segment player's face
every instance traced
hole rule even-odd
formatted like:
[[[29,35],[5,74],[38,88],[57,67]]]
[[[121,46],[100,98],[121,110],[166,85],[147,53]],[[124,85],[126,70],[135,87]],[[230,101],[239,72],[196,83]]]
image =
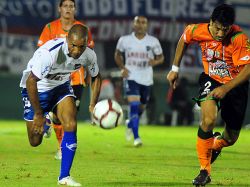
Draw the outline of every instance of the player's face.
[[[147,18],[142,16],[139,16],[135,17],[133,24],[133,27],[136,34],[145,34],[147,32],[148,24]]]
[[[68,19],[74,19],[75,11],[75,4],[71,1],[69,0],[67,0],[63,2],[61,7],[59,7],[59,12],[61,16],[62,17]]]
[[[210,20],[209,30],[213,38],[218,41],[222,41],[227,35],[230,31],[232,26],[231,25],[229,26],[224,26],[220,23],[216,21],[215,22],[211,21]]]
[[[72,37],[67,37],[68,47],[69,52],[68,56],[69,56],[75,59],[78,59],[82,54],[85,50],[87,45],[87,42],[88,38],[87,37],[79,39],[80,38],[75,35],[70,36]]]

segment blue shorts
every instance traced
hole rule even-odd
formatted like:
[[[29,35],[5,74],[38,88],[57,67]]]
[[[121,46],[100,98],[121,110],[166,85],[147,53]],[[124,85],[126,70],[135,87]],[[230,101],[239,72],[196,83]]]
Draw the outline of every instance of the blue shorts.
[[[69,82],[67,82],[63,84],[54,88],[54,89],[44,92],[39,92],[39,99],[41,107],[44,113],[45,114],[53,110],[58,103],[66,97],[70,96],[75,97],[72,87],[71,87]],[[27,121],[33,121],[34,111],[29,100],[27,90],[26,88],[23,88],[21,93],[22,95],[23,104],[24,108],[23,118]]]
[[[139,84],[132,80],[125,80],[124,83],[125,92],[127,96],[139,96],[140,98],[140,102],[143,104],[147,104],[147,103],[149,100],[150,96],[151,86],[147,86]]]

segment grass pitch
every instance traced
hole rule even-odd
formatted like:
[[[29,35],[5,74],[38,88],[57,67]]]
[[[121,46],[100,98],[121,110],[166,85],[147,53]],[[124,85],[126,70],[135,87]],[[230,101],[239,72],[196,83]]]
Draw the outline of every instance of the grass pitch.
[[[133,186],[142,187],[150,186],[154,187],[163,186],[174,186],[178,187],[191,186],[191,181],[199,173],[199,166],[196,154],[196,141],[197,127],[174,127],[152,126],[141,126],[140,132],[144,145],[139,148],[134,148],[131,142],[126,142],[124,136],[125,128],[122,126],[112,130],[105,130],[85,124],[79,122],[78,127],[78,147],[72,169],[71,174],[77,181],[88,187],[129,187]],[[27,137],[25,125],[23,121],[0,121],[0,187],[50,187],[57,186],[57,178],[59,173],[60,161],[54,160],[54,155],[57,146],[54,132],[50,139],[44,139],[42,144],[38,147],[34,148],[29,145]],[[250,187],[250,130],[243,130],[238,141],[234,146],[224,149],[221,155],[212,167],[212,182],[209,186]]]

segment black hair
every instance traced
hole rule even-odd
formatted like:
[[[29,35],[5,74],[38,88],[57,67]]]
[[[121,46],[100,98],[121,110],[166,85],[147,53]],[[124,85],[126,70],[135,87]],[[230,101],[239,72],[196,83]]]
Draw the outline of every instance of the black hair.
[[[64,2],[65,1],[67,0],[60,0],[59,6],[61,7]],[[69,0],[72,1],[74,4],[75,7],[75,0]]]
[[[215,21],[219,22],[220,23],[224,26],[229,26],[234,24],[235,18],[235,11],[233,7],[227,4],[222,4],[220,5],[219,5],[214,9],[210,19],[214,22]]]
[[[85,25],[80,24],[77,24],[73,25],[69,31],[68,36],[68,37],[72,37],[70,36],[75,35],[79,37],[79,38],[88,37],[88,27]]]

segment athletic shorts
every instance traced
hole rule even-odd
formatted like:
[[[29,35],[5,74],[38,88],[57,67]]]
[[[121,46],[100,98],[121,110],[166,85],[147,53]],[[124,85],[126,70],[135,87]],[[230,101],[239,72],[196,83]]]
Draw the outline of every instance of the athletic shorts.
[[[138,96],[140,97],[140,101],[142,104],[146,104],[149,101],[150,95],[151,86],[147,86],[139,84],[132,80],[124,80],[124,84],[125,92],[127,96]]]
[[[39,97],[40,105],[44,113],[45,114],[53,110],[57,104],[65,98],[70,96],[75,97],[72,87],[71,87],[69,82],[67,82],[63,84],[54,88],[54,89],[44,92],[39,92]],[[29,100],[27,90],[26,88],[23,88],[21,93],[22,95],[23,104],[24,110],[23,116],[24,120],[29,121],[33,121],[34,111]]]
[[[83,91],[84,87],[83,85],[72,85],[73,90],[76,97],[75,99],[77,110],[78,112],[80,108],[80,104]]]
[[[233,130],[240,130],[242,126],[244,119],[247,106],[248,98],[248,87],[249,83],[250,82],[246,81],[228,92],[224,98],[220,100],[216,100],[218,105],[221,110],[221,116],[224,121],[225,121],[227,128],[229,128]],[[199,79],[200,90],[199,92],[198,103],[202,101],[211,91],[217,87],[222,85],[222,84],[216,81],[203,72],[200,76]]]

